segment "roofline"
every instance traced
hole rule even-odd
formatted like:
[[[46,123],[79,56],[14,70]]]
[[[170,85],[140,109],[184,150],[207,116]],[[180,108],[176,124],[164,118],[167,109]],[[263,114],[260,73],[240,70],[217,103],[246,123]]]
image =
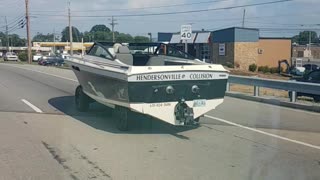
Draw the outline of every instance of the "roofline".
[[[275,39],[282,40],[292,40],[292,38],[286,37],[259,37],[259,39],[266,39],[266,40],[270,39],[270,40],[274,39],[277,40]]]
[[[233,29],[239,29],[252,30],[259,31],[259,29],[255,28],[250,28],[236,27],[231,27],[229,28],[222,29],[214,31],[211,32],[216,32],[228,30]]]

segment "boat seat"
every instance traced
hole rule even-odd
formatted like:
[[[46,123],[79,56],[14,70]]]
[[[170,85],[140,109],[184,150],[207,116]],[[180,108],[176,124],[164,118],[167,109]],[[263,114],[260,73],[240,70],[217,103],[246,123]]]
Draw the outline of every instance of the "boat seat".
[[[146,66],[163,66],[165,65],[165,61],[162,57],[156,56],[152,57],[151,57],[147,63]]]
[[[133,63],[133,56],[130,51],[128,47],[126,46],[121,46],[121,48],[120,46],[116,55],[116,58],[122,62],[128,65],[131,65],[132,67]]]

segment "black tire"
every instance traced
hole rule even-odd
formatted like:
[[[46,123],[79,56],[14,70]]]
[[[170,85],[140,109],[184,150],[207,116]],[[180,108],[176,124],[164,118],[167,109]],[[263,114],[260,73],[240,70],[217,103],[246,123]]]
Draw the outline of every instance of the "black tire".
[[[76,109],[81,112],[85,112],[88,111],[90,103],[90,99],[83,91],[81,86],[79,86],[76,88],[75,95],[75,101]]]
[[[128,123],[129,113],[130,112],[129,109],[123,107],[117,106],[116,107],[114,113],[117,122],[116,122],[118,130],[123,131],[128,131],[129,129]]]

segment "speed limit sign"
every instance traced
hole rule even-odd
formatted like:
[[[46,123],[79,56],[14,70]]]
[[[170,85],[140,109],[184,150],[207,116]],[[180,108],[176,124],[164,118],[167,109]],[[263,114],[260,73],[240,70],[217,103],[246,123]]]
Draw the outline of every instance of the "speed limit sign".
[[[181,40],[191,40],[192,38],[192,26],[190,25],[182,25],[181,28]]]

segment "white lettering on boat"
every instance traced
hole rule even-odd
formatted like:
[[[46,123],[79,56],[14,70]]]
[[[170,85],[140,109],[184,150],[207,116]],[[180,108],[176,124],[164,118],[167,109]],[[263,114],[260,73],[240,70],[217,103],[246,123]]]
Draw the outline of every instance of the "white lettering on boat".
[[[184,72],[182,73],[162,73],[150,74],[146,74],[136,75],[129,77],[129,81],[134,82],[138,82],[145,81],[143,82],[154,81],[174,81],[193,80],[204,80],[223,79],[227,79],[228,77],[229,76],[225,73],[213,72]]]

